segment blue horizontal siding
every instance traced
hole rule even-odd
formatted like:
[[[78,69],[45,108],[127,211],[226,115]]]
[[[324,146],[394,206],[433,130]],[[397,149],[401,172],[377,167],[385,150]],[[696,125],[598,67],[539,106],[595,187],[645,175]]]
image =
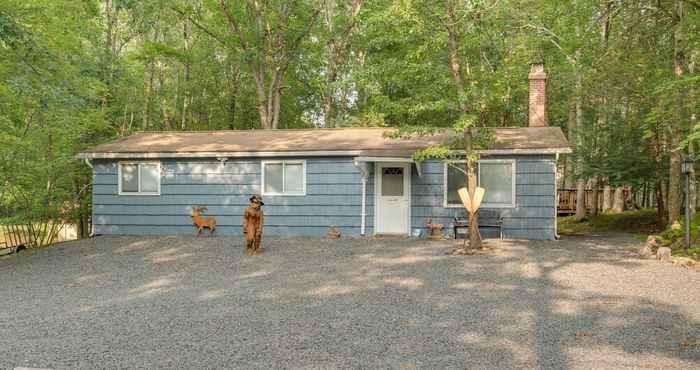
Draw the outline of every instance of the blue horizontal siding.
[[[243,184],[227,185],[202,183],[204,184],[173,184],[161,183],[161,195],[229,195],[236,194],[250,197],[250,194],[260,194],[261,185]],[[361,183],[350,184],[341,183],[335,184],[325,184],[321,185],[313,184],[307,184],[306,196],[361,194]],[[97,195],[113,195],[118,193],[118,185],[105,185],[99,184],[93,186],[93,193]]]
[[[220,235],[240,235],[241,216],[251,194],[260,193],[260,160],[243,158],[222,163],[212,160],[162,160],[161,196],[121,196],[117,194],[117,161],[95,160],[94,168],[93,218],[97,234],[134,234],[139,235],[188,234],[194,231],[190,215],[191,205],[203,205],[209,207],[205,214],[217,217]],[[361,174],[352,162],[352,158],[307,158],[307,196],[264,196],[265,233],[269,235],[325,235],[329,226],[334,225],[347,235],[359,235],[361,219]],[[516,204],[514,208],[488,209],[492,214],[504,216],[504,235],[509,238],[552,239],[555,234],[556,205],[554,204],[555,162],[554,156],[515,156],[516,162]],[[438,161],[428,161],[422,164],[422,177],[412,170],[412,195],[411,224],[413,228],[423,228],[428,220],[449,226],[455,215],[466,215],[462,208],[443,208],[444,165]],[[367,184],[366,233],[373,234],[374,206],[374,174],[372,173]],[[484,236],[493,236],[493,231],[484,229]]]
[[[95,233],[103,235],[187,235],[194,234],[196,230],[191,226],[183,226],[169,225],[165,226],[157,225],[95,225]],[[265,226],[263,239],[266,236],[321,236],[326,234],[328,229],[326,226],[302,226],[298,227],[288,226]],[[228,226],[223,226],[216,229],[215,235],[220,235],[243,236],[242,231],[240,227]],[[360,227],[347,227],[337,226],[343,235],[360,235]],[[209,235],[209,231],[205,230],[202,235]]]
[[[126,225],[183,226],[192,226],[193,222],[189,215],[95,215],[92,221],[96,224],[105,225]],[[303,215],[299,216],[279,215],[272,215],[266,214],[264,219],[265,221],[265,227],[270,226],[312,226],[316,225],[339,226],[360,226],[360,217],[356,215],[315,216]],[[217,216],[217,225],[226,226],[242,226],[242,216],[237,215],[235,216]]]
[[[93,197],[93,204],[116,205],[126,204],[127,205],[164,205],[168,204],[181,205],[223,205],[227,206],[238,205],[248,206],[250,194],[232,195],[168,195],[152,196],[130,195],[122,196],[116,195],[95,194]],[[273,196],[269,195],[264,197],[265,206],[272,205],[346,205],[350,204],[361,205],[361,194],[353,195],[318,195],[296,196]],[[368,186],[368,191],[367,204],[372,205],[374,200]]]
[[[516,202],[514,208],[483,208],[484,214],[481,218],[482,223],[494,220],[483,216],[504,217],[503,232],[505,238],[541,239],[550,240],[555,238],[556,205],[554,196],[555,186],[555,157],[551,155],[520,155],[518,156],[495,156],[487,158],[516,160]],[[425,225],[429,220],[434,223],[441,223],[449,228],[455,216],[466,217],[466,210],[462,208],[443,208],[444,186],[444,164],[438,161],[428,161],[422,164],[423,176],[419,177],[414,172],[412,180],[412,227],[425,230]],[[497,237],[497,231],[485,228],[480,231],[484,237]]]
[[[185,215],[190,215],[192,207],[189,205],[96,205],[92,208],[94,216],[107,215],[147,215],[151,216],[164,215],[170,216]],[[332,216],[340,214],[343,215],[359,215],[361,211],[361,207],[352,205],[328,205],[324,206],[304,205],[291,206],[269,205],[265,204],[264,209],[265,215],[272,216]],[[208,206],[208,209],[203,212],[204,215],[209,215],[219,217],[241,216],[247,206],[242,205],[240,206]]]
[[[118,195],[117,161],[100,160],[94,162],[93,219],[96,234],[128,234],[147,235],[191,233],[194,229],[190,214],[192,205],[202,205],[208,208],[204,215],[216,216],[220,235],[240,235],[241,218],[252,194],[261,194],[260,161],[247,159],[231,160],[223,164],[213,160],[179,160],[169,159],[161,161],[161,195],[155,196],[129,195]],[[307,196],[264,196],[265,233],[271,235],[324,235],[330,226],[336,226],[346,234],[359,235],[361,220],[361,172],[352,164],[352,158],[320,158],[306,160],[307,178]],[[367,183],[366,232],[372,234],[373,212],[373,178]]]

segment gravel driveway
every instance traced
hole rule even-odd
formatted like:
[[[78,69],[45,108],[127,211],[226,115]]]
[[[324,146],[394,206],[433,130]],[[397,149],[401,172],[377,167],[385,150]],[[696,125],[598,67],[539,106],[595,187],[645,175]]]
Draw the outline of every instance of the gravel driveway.
[[[639,368],[678,369],[700,368],[700,273],[679,266],[634,258],[629,250],[639,243],[622,235],[593,238],[571,238],[557,242],[489,241],[494,250],[479,256],[447,256],[451,243],[420,240],[376,240],[266,239],[264,256],[244,257],[242,239],[218,237],[161,237],[157,238],[101,237],[0,259],[0,368],[31,367],[60,369],[137,368],[229,368],[233,369],[322,368],[472,369],[477,368]]]

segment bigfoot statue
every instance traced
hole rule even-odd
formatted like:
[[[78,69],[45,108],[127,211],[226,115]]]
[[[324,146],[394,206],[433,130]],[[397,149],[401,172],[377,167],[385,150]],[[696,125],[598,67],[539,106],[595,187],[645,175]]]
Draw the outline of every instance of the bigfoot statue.
[[[246,254],[249,255],[262,253],[262,250],[260,246],[261,242],[264,216],[261,208],[264,204],[260,196],[254,194],[250,199],[250,206],[245,210],[243,218],[243,232],[246,238]]]

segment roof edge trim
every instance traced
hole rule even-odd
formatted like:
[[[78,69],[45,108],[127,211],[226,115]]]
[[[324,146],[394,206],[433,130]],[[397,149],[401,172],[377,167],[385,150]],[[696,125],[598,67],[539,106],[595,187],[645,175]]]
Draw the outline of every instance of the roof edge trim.
[[[231,158],[254,157],[279,157],[302,156],[357,156],[363,153],[359,150],[353,150],[351,151],[289,151],[279,152],[271,151],[249,152],[120,152],[82,152],[77,155],[77,158],[102,159],[135,158],[143,158],[147,159],[158,158]]]
[[[571,148],[566,147],[562,148],[554,148],[532,149],[493,149],[475,150],[479,154],[489,155],[514,154],[512,155],[521,154],[528,154],[532,155],[541,154],[568,154],[572,153]]]
[[[362,156],[365,150],[352,150],[348,151],[286,151],[282,152],[272,151],[250,152],[137,152],[121,152],[81,152],[75,158],[82,159],[143,159],[166,158],[232,158],[257,157],[261,158],[278,157],[294,157],[303,156],[312,157],[335,156]],[[493,149],[477,150],[476,153],[483,155],[526,155],[549,154],[566,154],[572,152],[570,148],[550,148],[546,149]],[[386,151],[389,156],[396,155],[390,151]],[[381,158],[378,155],[372,157]]]

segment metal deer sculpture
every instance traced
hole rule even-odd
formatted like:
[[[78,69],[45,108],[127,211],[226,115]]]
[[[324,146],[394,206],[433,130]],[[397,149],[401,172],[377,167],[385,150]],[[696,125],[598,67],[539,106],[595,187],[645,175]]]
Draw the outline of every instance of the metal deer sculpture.
[[[207,210],[207,208],[203,206],[193,206],[191,216],[197,228],[197,232],[196,236],[199,236],[202,232],[204,228],[208,228],[211,235],[216,229],[216,219],[212,216],[202,217],[200,212]]]

